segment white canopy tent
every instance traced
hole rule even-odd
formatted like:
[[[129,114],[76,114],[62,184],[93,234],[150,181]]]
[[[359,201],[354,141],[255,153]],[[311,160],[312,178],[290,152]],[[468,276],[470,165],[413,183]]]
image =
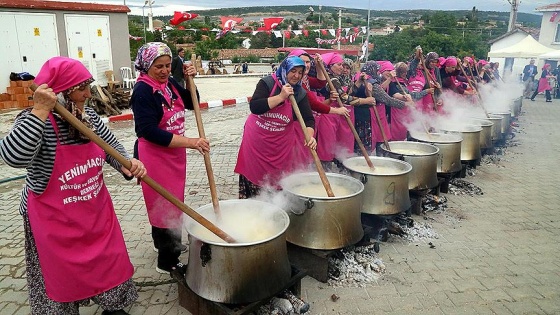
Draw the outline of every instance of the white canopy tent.
[[[522,40],[514,45],[497,50],[488,52],[488,56],[491,62],[499,62],[501,67],[505,72],[509,72],[516,77],[521,74],[525,65],[529,64],[530,59],[538,59],[545,60],[539,57],[544,54],[556,51],[554,49],[544,46],[534,39],[530,34]],[[538,62],[539,69],[545,62]]]
[[[555,50],[541,55],[540,54],[539,59],[544,60],[560,60],[560,50]]]

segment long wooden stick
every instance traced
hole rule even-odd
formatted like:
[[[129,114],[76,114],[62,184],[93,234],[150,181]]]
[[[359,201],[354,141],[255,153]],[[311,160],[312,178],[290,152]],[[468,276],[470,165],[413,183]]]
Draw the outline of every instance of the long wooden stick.
[[[365,148],[351,120],[348,116],[344,115],[345,119],[353,134],[355,140],[359,147],[361,152],[364,157],[367,164],[370,168],[375,168],[369,156],[369,154]],[[325,76],[331,91],[336,91],[331,79],[323,65],[322,60],[316,63],[317,67],[323,74]],[[339,107],[344,107],[341,100],[339,95],[337,99],[337,103]]]
[[[210,189],[212,202],[214,210],[218,217],[220,216],[220,209],[218,196],[215,181],[213,170],[211,163],[210,156],[208,153],[203,154],[205,165],[207,175]],[[197,89],[193,79],[191,76],[187,76],[187,80],[190,93],[193,105],[198,132],[200,138],[206,138],[202,120],[201,115],[200,108],[197,96]],[[196,58],[193,53],[191,56],[191,61],[192,65],[196,68]]]
[[[149,176],[145,175],[141,180],[174,205],[194,220],[219,237],[223,240],[229,243],[235,243],[236,241],[229,235],[191,208],[182,202]],[[107,143],[79,120],[67,110],[58,101],[53,110],[60,115],[71,125],[101,148],[108,154],[117,160],[121,165],[130,170],[132,165],[130,161],[123,156],[114,148]],[[33,84],[30,88],[33,92],[37,89],[37,85]]]
[[[327,193],[327,197],[335,197],[330,184],[318,156],[316,151],[308,146],[308,148],[312,156],[320,178],[323,185]],[[306,143],[309,142],[310,138],[300,111],[296,101],[293,95],[290,95],[289,97],[291,104],[303,133]]]

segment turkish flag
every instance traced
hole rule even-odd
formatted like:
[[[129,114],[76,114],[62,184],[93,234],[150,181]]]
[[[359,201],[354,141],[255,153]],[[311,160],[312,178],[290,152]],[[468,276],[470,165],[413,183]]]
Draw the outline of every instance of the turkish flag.
[[[321,34],[326,36],[327,34],[328,36],[328,31],[325,29],[321,29],[320,32],[321,30]]]
[[[558,12],[554,12],[551,17],[549,21],[552,22],[554,22],[558,14]]]
[[[231,30],[239,23],[243,20],[243,18],[231,17],[220,17],[221,19],[222,25],[222,29],[225,30]]]
[[[276,28],[283,20],[285,18],[281,17],[273,17],[269,18],[265,18],[263,19],[264,25],[264,30],[272,30]]]
[[[302,31],[304,36],[307,37],[309,36],[309,31],[308,30],[304,30]]]
[[[176,28],[179,30],[185,30],[185,27],[181,25]]]
[[[358,27],[354,27],[353,30],[355,34],[358,34],[359,32],[359,28]]]
[[[176,11],[175,10],[173,18],[168,22],[172,25],[177,25],[185,21],[193,19],[197,17],[199,15],[195,13],[181,12]]]
[[[289,31],[284,31],[284,36],[286,39],[290,39],[291,37],[291,32]]]

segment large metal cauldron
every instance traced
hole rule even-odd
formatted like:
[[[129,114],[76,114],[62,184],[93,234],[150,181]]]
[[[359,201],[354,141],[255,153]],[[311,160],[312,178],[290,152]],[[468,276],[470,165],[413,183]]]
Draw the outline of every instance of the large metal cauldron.
[[[482,127],[474,125],[465,125],[463,126],[458,126],[454,128],[448,128],[443,131],[446,133],[456,134],[461,136],[463,140],[461,144],[461,161],[470,161],[477,160],[481,158],[480,142],[480,134],[482,130]]]
[[[290,211],[290,224],[286,234],[286,239],[291,243],[307,248],[328,250],[340,248],[357,243],[364,235],[361,223],[361,211],[363,204],[363,197],[364,185],[358,180],[352,177],[339,174],[327,173],[327,177],[336,197],[328,197],[317,172],[313,173],[305,173],[293,174],[281,180],[281,186],[288,197],[289,203],[287,207]],[[317,193],[308,191],[308,188],[318,189]]]
[[[523,97],[519,97],[515,99],[514,99],[511,106],[511,112],[513,117],[518,117],[521,111]]]
[[[410,141],[389,141],[390,150],[386,148],[385,144],[380,145],[384,156],[401,160],[407,162],[413,167],[409,175],[408,186],[409,190],[420,190],[433,188],[438,185],[437,172],[438,148],[430,144]]]
[[[384,157],[375,157],[371,156],[370,158],[376,170],[372,170],[368,167],[364,157],[353,157],[343,161],[343,165],[349,170],[351,175],[364,183],[364,201],[362,209],[363,213],[378,215],[394,215],[408,210],[411,205],[408,188],[409,174],[413,168],[409,163],[395,159]]]
[[[291,277],[291,268],[288,258],[285,236],[285,232],[289,224],[289,218],[286,212],[275,205],[257,200],[226,200],[220,202],[221,217],[217,219],[211,204],[200,207],[196,211],[232,236],[239,243],[226,243],[190,218],[186,218],[186,228],[189,234],[189,261],[187,267],[186,282],[190,289],[198,295],[208,300],[223,303],[239,304],[254,302],[273,295],[288,283]],[[254,237],[260,240],[247,242],[243,241]]]
[[[415,140],[422,142],[431,144],[439,148],[437,166],[437,173],[456,173],[462,169],[461,160],[461,143],[463,140],[460,135],[451,134],[435,133],[415,132],[411,131],[411,137]]]
[[[511,114],[508,110],[503,112],[493,112],[489,114],[500,116],[502,118],[501,123],[501,138],[505,138],[505,137],[509,132],[510,128],[510,124]]]
[[[480,134],[480,145],[481,149],[488,149],[493,147],[492,138],[492,136],[493,122],[487,119],[483,119],[473,118],[468,122],[471,124],[481,126],[482,130]]]
[[[494,115],[490,114],[489,113],[488,118],[482,118],[488,120],[492,122],[493,123],[492,128],[492,141],[496,141],[500,139],[501,137],[501,131],[502,117],[498,115]]]

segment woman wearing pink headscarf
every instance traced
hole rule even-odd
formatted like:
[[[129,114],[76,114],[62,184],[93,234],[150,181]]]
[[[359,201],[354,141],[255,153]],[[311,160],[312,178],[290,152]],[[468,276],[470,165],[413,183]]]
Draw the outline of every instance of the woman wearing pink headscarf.
[[[421,48],[418,48],[414,59],[410,61],[408,76],[409,89],[413,92],[418,92],[430,88],[435,88],[434,94],[424,96],[417,104],[418,108],[424,113],[429,114],[436,112],[438,107],[442,105],[442,102],[440,98],[441,92],[441,81],[440,72],[438,68],[439,60],[439,55],[435,52],[430,52],[426,54],[424,64],[420,63],[422,52]],[[425,72],[430,73],[427,77]]]
[[[130,102],[134,115],[135,129],[138,139],[135,144],[135,153],[152,172],[152,178],[180,200],[184,202],[184,195],[186,179],[187,155],[186,148],[197,150],[202,154],[207,154],[210,149],[209,140],[201,138],[192,138],[184,136],[185,122],[185,109],[193,109],[193,101],[189,92],[170,76],[172,59],[171,51],[166,44],[158,42],[151,42],[140,47],[135,62],[135,67],[140,73],[134,88]],[[179,261],[180,254],[187,249],[181,242],[183,212],[143,182],[142,189],[150,224],[154,248],[158,252],[156,270],[160,273],[169,273],[174,270],[184,274],[187,267]],[[196,72],[193,65],[188,64],[183,69],[185,76],[194,76]]]
[[[317,143],[313,137],[315,122],[306,93],[301,81],[304,75],[305,63],[300,57],[290,56],[282,61],[275,73],[259,80],[249,105],[251,113],[245,122],[242,139],[234,171],[239,174],[239,199],[246,199],[260,194],[262,188],[267,186],[275,189],[279,188],[278,182],[286,175],[292,173],[302,166],[300,156],[301,151],[300,147],[302,142],[311,149],[316,149]],[[305,142],[302,135],[298,138],[295,130],[301,129],[289,99],[290,95],[293,95],[306,126],[306,131],[310,137],[309,141]]]
[[[444,90],[452,91],[458,94],[472,95],[476,93],[474,91],[465,89],[459,81],[465,82],[468,80],[462,76],[460,70],[456,68],[458,67],[458,62],[456,57],[451,56],[446,59],[440,71],[442,82],[442,86]]]
[[[551,92],[552,88],[549,83],[548,80],[550,78],[554,78],[554,77],[551,73],[550,68],[551,70],[551,65],[549,64],[545,64],[542,69],[541,77],[540,77],[539,81],[538,88],[533,94],[530,99],[534,102],[534,99],[538,93],[545,92],[546,102],[552,102]]]
[[[4,161],[12,167],[27,169],[27,177],[19,210],[23,218],[25,242],[26,270],[31,314],[79,314],[79,307],[92,301],[100,305],[104,314],[129,314],[122,310],[132,304],[139,297],[131,279],[134,270],[129,258],[120,226],[117,220],[111,199],[103,180],[103,166],[106,161],[128,179],[143,177],[147,173],[141,161],[131,158],[132,169],[127,170],[118,162],[52,110],[58,101],[79,120],[125,157],[130,156],[92,108],[84,106],[87,99],[91,97],[90,85],[93,80],[92,76],[80,61],[65,57],[55,57],[48,60],[41,68],[34,82],[39,85],[33,95],[34,107],[21,112],[17,117],[14,126],[8,135],[0,141],[0,153]]]

